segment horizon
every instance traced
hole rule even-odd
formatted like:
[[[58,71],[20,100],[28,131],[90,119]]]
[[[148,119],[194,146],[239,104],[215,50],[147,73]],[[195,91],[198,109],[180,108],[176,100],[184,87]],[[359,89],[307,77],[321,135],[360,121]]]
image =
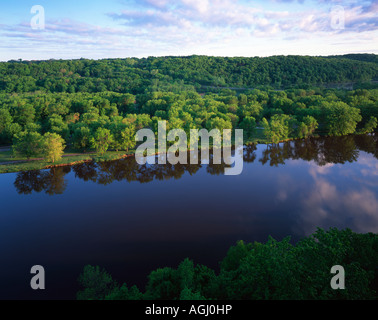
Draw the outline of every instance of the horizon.
[[[322,58],[337,57],[341,57],[351,55],[378,55],[374,53],[358,53],[353,52],[349,53],[336,55],[281,55],[259,56],[223,56],[201,55],[194,54],[190,55],[171,55],[153,56],[139,57],[131,56],[127,57],[105,58],[107,57],[94,59],[90,58],[83,58],[85,57],[71,59],[53,58],[41,60],[11,59],[12,60],[2,61],[0,59],[0,63],[15,62],[36,62],[59,61],[65,61],[88,60],[92,61],[111,60],[140,59],[159,58],[185,58],[198,56],[199,57],[203,57],[226,58],[244,58],[249,59],[257,58],[264,59],[262,58],[283,57],[311,57],[315,58],[317,57]]]
[[[46,0],[36,2],[29,0],[21,0],[16,3],[5,3],[0,14],[0,61],[20,60],[31,61],[91,59],[92,60],[180,56],[249,57],[293,56],[323,56],[367,53],[378,54],[378,0],[357,1],[353,0],[340,1],[308,0],[273,0],[249,2],[245,0],[141,0],[80,1],[68,0],[63,3],[52,3]]]

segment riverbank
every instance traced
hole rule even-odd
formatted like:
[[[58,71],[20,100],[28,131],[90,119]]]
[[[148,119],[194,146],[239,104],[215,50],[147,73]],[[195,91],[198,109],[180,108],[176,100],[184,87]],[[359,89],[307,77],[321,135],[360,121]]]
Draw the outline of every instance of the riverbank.
[[[41,158],[36,158],[27,160],[26,158],[13,158],[11,151],[0,152],[0,174],[5,173],[13,173],[23,171],[27,171],[48,169],[53,168],[67,166],[71,166],[83,163],[94,161],[99,162],[117,160],[135,155],[135,150],[131,150],[130,152],[124,152],[108,151],[103,155],[99,155],[96,153],[74,153],[66,151],[61,160],[54,163],[48,162]]]
[[[48,162],[41,158],[34,158],[27,160],[26,158],[18,157],[14,157],[10,147],[0,147],[0,174],[7,173],[12,173],[24,171],[40,170],[67,166],[71,166],[92,161],[99,162],[118,160],[133,156],[135,155],[135,150],[130,150],[129,152],[121,151],[107,151],[104,155],[100,155],[94,152],[80,153],[73,150],[66,150],[61,160],[54,163]],[[262,130],[256,130],[255,134],[252,137],[245,141],[244,145],[259,144],[267,144],[271,143],[266,139]],[[292,138],[281,142],[293,140]]]

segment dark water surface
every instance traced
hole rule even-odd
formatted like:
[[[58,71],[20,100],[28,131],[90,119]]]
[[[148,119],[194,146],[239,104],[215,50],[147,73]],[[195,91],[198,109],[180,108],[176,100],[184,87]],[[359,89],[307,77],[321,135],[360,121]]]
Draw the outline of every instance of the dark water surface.
[[[275,147],[259,146],[244,147],[244,170],[241,176],[224,176],[224,167],[211,165],[195,166],[140,166],[132,159],[96,164],[91,163],[65,168],[0,175],[0,299],[74,299],[78,288],[77,279],[85,264],[104,266],[118,281],[143,288],[147,275],[156,268],[167,266],[175,267],[186,257],[216,269],[220,260],[225,256],[228,248],[239,240],[265,242],[270,235],[279,240],[289,235],[296,241],[312,233],[319,227],[327,229],[331,227],[348,228],[361,233],[378,232],[378,136],[361,135],[336,138],[312,139],[281,144]],[[46,291],[34,292],[30,287],[30,268],[35,265],[43,265],[46,271]]]

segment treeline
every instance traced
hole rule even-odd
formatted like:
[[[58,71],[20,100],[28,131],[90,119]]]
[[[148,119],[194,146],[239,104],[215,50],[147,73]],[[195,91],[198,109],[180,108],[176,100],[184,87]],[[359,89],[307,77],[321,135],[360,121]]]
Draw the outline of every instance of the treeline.
[[[329,56],[329,58],[346,59],[356,60],[357,61],[372,62],[377,64],[378,62],[378,55],[372,54],[345,54],[347,55],[337,56]]]
[[[78,180],[89,181],[102,185],[108,185],[116,181],[147,183],[158,180],[180,179],[187,173],[194,176],[202,168],[202,164],[194,165],[173,165],[169,164],[144,166],[138,164],[132,157],[116,161],[94,162],[93,161],[75,165],[56,168],[41,171],[37,170],[19,172],[14,183],[14,187],[19,194],[30,194],[34,192],[44,192],[50,195],[62,194],[68,186],[65,176],[72,172]],[[259,162],[263,165],[277,166],[282,165],[289,159],[298,160],[313,161],[319,166],[324,166],[328,164],[340,164],[357,162],[361,151],[371,155],[378,159],[378,135],[349,135],[349,136],[326,138],[313,138],[293,141],[271,146],[264,149],[260,158],[256,153],[257,147],[254,143],[244,147],[243,160],[247,163]],[[212,164],[210,153],[210,162],[206,167],[206,172],[211,175],[223,175],[227,164]]]
[[[145,292],[141,292],[136,286],[130,287],[125,284],[120,285],[109,273],[99,267],[86,266],[78,279],[82,289],[77,295],[78,300],[328,300],[377,299],[378,283],[378,234],[357,234],[348,229],[341,231],[333,228],[327,232],[319,229],[315,234],[302,240],[294,246],[290,242],[290,237],[280,242],[270,237],[266,244],[258,243],[248,244],[241,241],[235,246],[230,248],[226,256],[220,264],[220,269],[218,273],[204,265],[195,265],[190,259],[185,259],[176,269],[167,267],[153,271],[148,277]],[[346,290],[333,290],[330,285],[332,277],[331,268],[337,265],[344,266],[346,277]]]
[[[326,57],[294,56],[278,56],[263,58],[256,57],[252,58],[234,57],[236,58],[199,56],[177,57],[160,57],[95,60],[82,59],[78,60],[20,61],[13,61],[0,63],[0,92],[9,93],[35,92],[37,91],[53,93],[60,92],[74,93],[81,92],[88,92],[92,93],[108,91],[123,93],[139,94],[148,91],[167,91],[176,92],[200,90],[205,87],[242,87],[253,88],[261,86],[271,86],[275,88],[301,87],[334,83],[356,82],[361,83],[378,80],[378,64],[376,55],[361,54],[353,55]]]
[[[189,135],[190,129],[244,129],[245,139],[253,137],[258,130],[264,129],[265,142],[274,143],[287,139],[304,138],[317,134],[338,136],[347,134],[372,132],[377,127],[378,109],[378,89],[349,91],[337,90],[314,90],[292,89],[284,91],[264,91],[256,89],[241,94],[225,89],[219,94],[211,94],[201,95],[195,92],[183,92],[179,94],[168,92],[155,92],[137,95],[108,92],[92,94],[86,93],[69,94],[65,93],[54,93],[0,94],[0,144],[13,144],[15,152],[29,158],[41,154],[41,138],[47,134],[52,139],[58,140],[62,149],[66,145],[75,150],[86,151],[93,149],[103,155],[108,149],[127,151],[135,147],[135,134],[138,129],[150,128],[157,132],[158,121],[167,121],[167,129],[184,129]]]

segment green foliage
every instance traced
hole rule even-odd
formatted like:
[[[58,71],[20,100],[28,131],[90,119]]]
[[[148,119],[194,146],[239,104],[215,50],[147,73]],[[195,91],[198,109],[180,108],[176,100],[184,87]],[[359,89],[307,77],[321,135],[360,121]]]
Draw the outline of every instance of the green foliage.
[[[297,136],[300,138],[307,138],[312,135],[316,131],[318,127],[318,123],[316,119],[314,117],[310,116],[306,116],[303,120],[304,121],[300,123],[298,127],[298,131]]]
[[[355,133],[357,125],[362,119],[359,109],[348,106],[346,103],[341,102],[337,102],[325,106],[325,121],[328,133],[331,135],[340,136]]]
[[[301,287],[301,296],[307,299],[371,299],[377,296],[377,287],[373,288],[377,280],[378,273],[376,268],[372,264],[378,265],[378,236],[373,234],[360,235],[354,233],[350,230],[340,231],[336,229],[332,229],[327,232],[320,229],[312,236],[301,241],[296,247],[300,279],[305,279],[308,285]],[[346,290],[330,290],[329,285],[329,278],[326,273],[333,265],[340,265],[344,267],[347,277]],[[362,256],[365,252],[366,257]]]
[[[99,127],[96,131],[91,139],[91,143],[92,145],[100,155],[102,155],[107,151],[109,147],[113,142],[114,141],[113,136],[110,131],[110,130],[103,128]]]
[[[237,242],[236,246],[230,248],[228,252],[226,257],[222,260],[221,265],[222,270],[229,271],[237,269],[237,268],[240,264],[241,260],[245,258],[248,254],[252,247],[252,244],[245,244],[244,241],[241,241]]]
[[[369,133],[374,132],[375,128],[376,130],[378,126],[378,121],[376,117],[371,117],[369,121],[365,124],[365,127],[359,132],[362,133]]]
[[[107,272],[99,267],[97,266],[95,267],[87,265],[84,269],[78,280],[80,284],[85,290],[78,292],[77,297],[78,300],[102,300],[108,295],[112,293],[115,288],[117,288],[117,284]]]
[[[65,146],[65,142],[63,138],[59,135],[55,133],[51,133],[47,132],[43,137],[43,154],[46,161],[55,163],[57,161],[61,160],[64,153]]]
[[[0,135],[4,135],[4,134],[6,130],[12,122],[13,120],[10,114],[9,110],[5,109],[0,109]]]
[[[118,301],[123,300],[127,300],[131,301],[135,300],[141,300],[143,299],[143,295],[136,286],[134,286],[129,289],[126,284],[123,284],[122,287],[116,286],[110,293],[105,296],[105,300],[116,300]]]
[[[63,120],[62,116],[54,114],[48,118],[46,129],[46,132],[55,133],[59,134],[63,138],[68,140],[69,136],[69,128],[67,123]]]
[[[264,117],[263,122],[263,126],[265,130],[265,134],[268,140],[276,144],[283,140],[288,139],[290,134],[293,129],[292,123],[294,119],[287,115],[281,114],[275,114],[271,119],[269,123]]]
[[[146,289],[146,297],[150,300],[172,300],[178,295],[180,291],[179,287],[179,283],[177,283],[177,271],[171,268],[162,268],[152,272],[149,276],[149,280]]]
[[[131,300],[143,299],[148,300],[209,300],[333,300],[377,299],[378,281],[378,234],[357,234],[348,229],[344,230],[331,229],[326,232],[320,228],[315,234],[300,241],[295,245],[291,244],[289,237],[279,242],[270,237],[265,244],[260,243],[246,244],[241,241],[230,249],[220,265],[220,271],[217,276],[213,270],[201,265],[195,266],[191,260],[185,259],[177,269],[169,268],[158,269],[150,274],[144,295],[135,287],[128,289],[126,285],[118,287],[107,273],[93,267],[86,267],[80,281],[84,289],[78,296],[88,299]],[[346,290],[333,290],[330,285],[331,280],[334,275],[330,273],[331,268],[336,265],[344,266],[346,273]]]
[[[276,56],[264,58],[222,57],[193,56],[185,57],[151,57],[147,59],[121,59],[52,61],[15,61],[0,63],[2,77],[0,81],[0,92],[9,93],[34,92],[63,93],[79,93],[83,92],[98,93],[109,91],[125,94],[143,94],[146,89],[150,92],[164,91],[175,92],[189,92],[202,87],[215,90],[219,87],[250,87],[263,86],[286,87],[299,85],[304,86],[319,84],[351,82],[366,82],[376,79],[378,70],[376,55],[348,55],[332,57],[285,56]],[[133,98],[124,94],[122,112],[129,112],[129,108],[133,108]],[[230,90],[222,92],[228,95]]]
[[[252,135],[256,129],[256,119],[252,117],[246,116],[240,124],[239,127],[244,130],[244,133],[245,137],[253,136]]]
[[[22,126],[16,123],[13,123],[13,119],[9,111],[10,110],[0,108],[0,143],[10,143],[15,135],[20,132],[22,131]]]
[[[13,150],[14,154],[20,156],[24,156],[28,159],[34,156],[37,156],[41,154],[43,147],[42,137],[39,133],[35,132],[24,131],[15,135],[13,145]]]
[[[136,143],[135,140],[136,131],[134,126],[129,126],[125,128],[119,133],[121,133],[121,137],[118,139],[115,140],[120,141],[122,142],[120,144],[119,142],[120,149],[128,151],[129,149],[134,148]]]
[[[263,107],[262,106],[259,102],[253,101],[252,102],[245,105],[241,105],[238,109],[238,114],[240,118],[250,117],[259,118],[263,111]]]
[[[214,129],[218,129],[221,133],[222,135],[224,129],[232,129],[232,124],[230,120],[226,120],[222,118],[218,117],[217,117],[209,119],[206,123],[206,129],[208,129],[210,131]]]
[[[306,138],[317,134],[332,135],[344,135],[359,132],[372,132],[376,127],[374,118],[378,119],[378,90],[373,88],[350,91],[330,89],[309,89],[313,85],[347,81],[356,82],[370,81],[376,77],[378,67],[376,55],[349,55],[338,57],[300,57],[296,56],[261,58],[222,58],[198,56],[184,57],[168,57],[141,59],[118,59],[94,61],[90,60],[19,62],[0,63],[2,78],[0,82],[0,144],[10,144],[21,131],[35,132],[43,135],[48,132],[59,134],[65,141],[66,145],[85,151],[93,147],[101,153],[107,149],[126,150],[134,148],[133,136],[135,131],[145,128],[156,129],[157,120],[166,120],[168,129],[182,128],[189,134],[190,129],[228,129],[243,128],[247,136],[255,136],[254,128],[265,127],[266,142],[277,142],[292,138]],[[110,131],[107,141],[94,142],[99,128]],[[280,90],[279,86],[285,86],[286,90]]]
[[[194,292],[190,289],[186,287],[181,291],[181,292],[179,300],[188,301],[192,301],[207,300],[198,292]]]
[[[219,277],[222,288],[219,292],[220,297],[226,299],[251,300],[272,300],[289,299],[297,296],[300,291],[295,274],[297,272],[293,248],[288,239],[278,242],[271,238],[268,241],[265,245],[259,244],[254,244],[244,258],[237,257],[237,268],[229,270],[222,269]]]
[[[85,151],[90,147],[91,143],[91,139],[92,135],[91,136],[91,131],[87,126],[83,125],[80,125],[76,126],[73,132],[73,136],[72,138],[73,144],[75,149],[79,150],[83,150]]]

